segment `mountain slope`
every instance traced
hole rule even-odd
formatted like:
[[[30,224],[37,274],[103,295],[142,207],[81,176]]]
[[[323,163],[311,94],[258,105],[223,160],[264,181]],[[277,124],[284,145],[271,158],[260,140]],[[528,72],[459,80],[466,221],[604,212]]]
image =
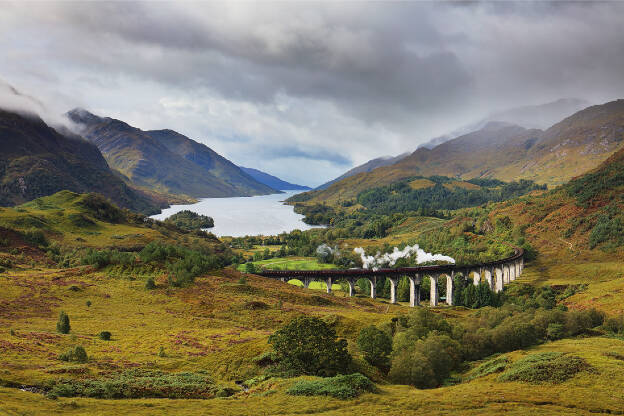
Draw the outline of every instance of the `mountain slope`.
[[[149,213],[158,212],[158,204],[142,193],[131,188],[112,172],[97,147],[80,137],[69,134],[63,134],[47,125],[39,117],[0,110],[0,205],[15,205],[63,190],[68,190],[81,193],[88,192],[97,192],[109,198],[118,205],[137,211]]]
[[[353,198],[361,191],[416,175],[428,176],[435,175],[456,176],[463,179],[478,177],[494,178],[506,181],[521,179],[530,179],[542,184],[557,185],[596,167],[624,145],[624,100],[618,100],[601,105],[592,106],[576,113],[544,131],[524,128],[504,123],[490,123],[480,130],[451,140],[431,149],[421,148],[394,165],[378,168],[370,172],[357,174],[332,185],[324,191],[314,191],[306,195],[310,201],[333,201]]]
[[[302,185],[294,184],[284,181],[277,177],[264,172],[257,169],[245,167],[240,166],[240,169],[247,174],[253,178],[257,181],[277,190],[308,190],[312,188]]]
[[[570,98],[566,99],[561,99],[551,102],[539,105],[530,105],[512,108],[502,111],[494,113],[475,123],[465,126],[450,133],[432,139],[418,146],[419,148],[423,147],[431,149],[456,137],[481,129],[489,123],[495,121],[504,122],[521,126],[526,128],[545,129],[565,118],[587,107],[590,103],[581,99]]]
[[[190,139],[183,135],[172,130],[165,129],[163,130],[157,130],[145,131],[149,136],[157,140],[172,152],[197,165],[204,169],[214,176],[233,187],[238,192],[242,195],[248,195],[267,194],[274,193],[277,188],[269,186],[263,182],[258,180],[230,161],[217,153],[207,146]]]
[[[81,109],[74,109],[68,113],[68,117],[79,126],[83,135],[97,146],[103,154],[111,167],[117,170],[138,186],[161,192],[186,195],[194,197],[220,197],[247,196],[273,193],[274,190],[246,175],[236,166],[207,147],[171,130],[144,131],[112,118],[99,117]]]
[[[338,182],[351,176],[355,175],[359,173],[369,172],[379,167],[388,166],[396,163],[408,156],[409,156],[409,151],[400,155],[393,157],[389,156],[377,158],[368,161],[361,165],[355,167],[351,169],[342,175],[315,188],[317,190],[322,190],[326,189],[334,183]]]

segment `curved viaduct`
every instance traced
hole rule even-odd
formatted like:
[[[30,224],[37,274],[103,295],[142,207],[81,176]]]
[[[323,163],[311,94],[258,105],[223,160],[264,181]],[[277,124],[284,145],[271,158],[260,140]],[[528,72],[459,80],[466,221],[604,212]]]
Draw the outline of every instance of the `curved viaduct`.
[[[430,306],[437,306],[439,301],[437,288],[439,278],[446,278],[446,303],[452,306],[453,280],[455,276],[460,275],[467,279],[472,278],[474,284],[478,285],[483,278],[494,292],[501,292],[504,286],[514,280],[522,274],[524,263],[524,250],[516,249],[514,255],[504,259],[475,265],[459,266],[454,264],[398,268],[372,269],[337,269],[315,270],[262,270],[258,275],[269,278],[279,279],[285,282],[292,279],[299,279],[307,289],[311,281],[321,281],[327,283],[327,292],[331,293],[332,284],[340,280],[345,280],[349,285],[349,296],[354,296],[355,283],[358,279],[365,278],[369,280],[371,291],[371,298],[376,298],[377,279],[381,277],[387,277],[391,284],[390,303],[397,303],[397,289],[398,281],[401,276],[407,276],[410,282],[410,306],[414,307],[420,304],[420,289],[423,277],[428,276],[430,280]]]

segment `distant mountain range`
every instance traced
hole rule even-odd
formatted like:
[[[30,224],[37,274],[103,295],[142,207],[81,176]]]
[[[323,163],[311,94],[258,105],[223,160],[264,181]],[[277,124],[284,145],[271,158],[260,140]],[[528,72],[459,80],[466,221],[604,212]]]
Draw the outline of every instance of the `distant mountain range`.
[[[239,166],[241,170],[246,173],[257,181],[277,190],[310,190],[311,188],[307,186],[289,183],[277,177],[261,171],[257,169]]]
[[[392,183],[398,180],[417,175],[427,176],[442,175],[467,179],[478,177],[495,178],[503,180],[529,179],[552,186],[561,184],[596,167],[624,145],[624,99],[582,109],[545,130],[530,129],[504,122],[490,122],[477,131],[454,138],[431,149],[421,148],[396,163],[351,176],[330,185],[327,189],[309,192],[309,200],[315,202],[352,199],[363,190]]]
[[[183,195],[194,197],[229,197],[274,194],[277,190],[258,181],[243,171],[237,166],[208,147],[172,130],[159,130],[143,131],[117,119],[97,116],[83,109],[75,109],[66,114],[79,128],[80,133],[98,147],[111,167],[121,173],[133,184],[139,187],[165,193]]]
[[[496,112],[476,122],[456,130],[450,133],[432,139],[418,146],[418,148],[424,147],[430,149],[456,137],[476,131],[481,129],[491,122],[496,121],[519,125],[526,128],[545,129],[567,117],[589,106],[589,102],[585,100],[573,98],[566,98],[539,105],[532,105],[512,108],[504,111]]]
[[[6,206],[20,204],[33,199],[65,190],[82,193],[96,191],[107,197],[120,206],[144,213],[154,213],[167,204],[130,187],[110,169],[106,161],[96,146],[82,138],[66,131],[56,130],[48,125],[36,115],[0,110],[0,205]]]

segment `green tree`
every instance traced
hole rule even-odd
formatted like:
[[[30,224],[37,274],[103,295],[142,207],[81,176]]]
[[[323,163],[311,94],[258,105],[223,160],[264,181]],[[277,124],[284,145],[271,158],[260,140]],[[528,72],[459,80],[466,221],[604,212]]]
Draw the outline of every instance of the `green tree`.
[[[413,349],[406,349],[394,356],[388,377],[394,383],[411,385],[420,388],[428,388],[435,387],[436,381],[434,372],[430,362],[423,354]]]
[[[68,315],[63,311],[61,311],[57,323],[56,328],[59,333],[65,334],[69,333],[71,328],[70,325],[70,321]]]
[[[295,319],[269,337],[269,342],[273,347],[277,359],[283,370],[292,375],[299,375],[304,374],[322,376],[332,376],[339,373],[345,373],[351,361],[351,357],[347,350],[347,341],[343,339],[338,339],[334,330],[325,322],[319,318],[302,316]]]
[[[388,367],[389,363],[389,356],[392,351],[392,340],[388,334],[374,326],[370,326],[361,330],[358,337],[357,342],[359,348],[364,354],[364,358],[372,365],[382,368]]]
[[[245,265],[245,269],[246,273],[256,273],[256,268],[254,263],[252,262],[247,262]]]

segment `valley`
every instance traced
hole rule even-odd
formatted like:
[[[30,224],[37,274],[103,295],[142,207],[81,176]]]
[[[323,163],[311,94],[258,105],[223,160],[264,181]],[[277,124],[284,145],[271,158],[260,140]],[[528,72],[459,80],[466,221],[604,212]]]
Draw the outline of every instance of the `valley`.
[[[0,311],[0,416],[95,415],[335,416],[500,415],[624,415],[624,91],[623,3],[562,1],[356,2],[66,2],[52,0],[38,3],[4,2],[0,8]]]

